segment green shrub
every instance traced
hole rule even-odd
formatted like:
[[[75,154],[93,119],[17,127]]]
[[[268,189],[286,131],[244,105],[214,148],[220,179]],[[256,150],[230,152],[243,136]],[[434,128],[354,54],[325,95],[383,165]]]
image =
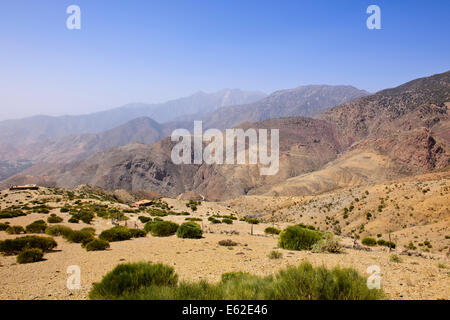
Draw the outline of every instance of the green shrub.
[[[101,239],[93,239],[93,240],[89,242],[85,245],[85,249],[88,251],[100,251],[108,249],[110,247],[109,242]]]
[[[95,235],[96,230],[94,229],[96,228],[90,227],[86,227],[84,229],[83,227],[80,231],[92,233],[90,234]]]
[[[91,232],[85,231],[73,231],[66,235],[65,238],[66,240],[73,243],[80,243],[84,244],[89,242],[93,240],[94,238],[93,234]]]
[[[375,246],[377,243],[376,239],[371,237],[366,237],[362,239],[362,244],[368,246]]]
[[[151,221],[153,220],[149,217],[143,216],[139,216],[138,218],[142,223],[146,223],[150,221]]]
[[[45,233],[52,236],[62,236],[67,237],[67,235],[73,231],[70,227],[59,225],[55,226],[50,226],[46,228]]]
[[[222,218],[222,223],[229,224],[233,224],[233,220],[228,218],[224,218],[223,220]]]
[[[50,223],[59,223],[63,221],[63,218],[60,217],[54,214],[52,214],[47,218],[47,222]]]
[[[133,236],[132,232],[126,227],[121,226],[117,226],[103,231],[102,231],[100,235],[99,236],[100,239],[111,242],[122,241],[128,240],[132,238]]]
[[[283,254],[282,253],[278,251],[272,250],[269,254],[269,256],[268,254],[269,259],[278,259],[282,258]]]
[[[8,229],[9,225],[10,224],[4,223],[0,223],[0,231],[4,231]]]
[[[93,213],[84,210],[80,210],[79,212],[72,215],[72,219],[73,217],[75,222],[75,220],[79,220],[76,222],[77,224],[80,219],[83,223],[90,224],[94,217],[95,217]],[[70,223],[70,220],[69,221]]]
[[[205,281],[195,282],[185,282],[177,283],[177,277],[172,268],[164,265],[158,265],[160,270],[147,274],[140,268],[150,268],[144,262],[143,267],[134,266],[137,264],[120,265],[105,276],[101,282],[95,284],[89,295],[90,299],[161,300],[366,300],[385,299],[382,290],[368,289],[365,278],[359,275],[355,270],[336,268],[329,270],[324,267],[314,267],[308,263],[304,263],[297,267],[289,267],[280,271],[273,276],[262,277],[240,272],[225,273],[220,283],[209,283]]]
[[[394,254],[393,254],[390,256],[390,260],[391,262],[400,263],[402,262],[402,260],[398,255]]]
[[[6,209],[0,211],[0,219],[4,219],[13,218],[21,216],[25,216],[27,214],[23,212],[20,210]]]
[[[140,229],[130,228],[129,231],[131,234],[132,238],[145,237],[146,237],[147,233],[145,230]]]
[[[34,248],[40,249],[45,252],[49,251],[57,246],[56,242],[53,238],[49,237],[29,236],[23,236],[25,237],[20,237],[13,239],[8,239],[0,242],[0,252],[1,252],[7,255],[11,255],[19,253],[25,249],[29,249]]]
[[[208,220],[209,221],[213,224],[219,224],[223,222],[219,220],[214,217],[209,217]]]
[[[150,229],[159,221],[157,221],[153,220],[155,221],[150,221],[145,224],[144,226],[144,230],[148,233],[152,230]]]
[[[178,278],[173,268],[162,264],[152,264],[145,262],[136,263],[122,264],[117,266],[110,272],[105,275],[99,283],[94,283],[92,289],[89,294],[89,299],[116,299],[121,298],[125,294],[134,292],[142,288],[152,286],[163,286],[168,287],[177,285]]]
[[[277,234],[277,235],[281,233],[281,230],[278,229],[274,227],[267,227],[264,231],[264,233],[269,234]]]
[[[380,240],[377,240],[377,245],[384,246],[392,248],[396,248],[396,244],[394,242],[390,242],[382,239],[378,239]]]
[[[38,220],[26,226],[26,232],[29,233],[44,233],[47,226],[46,222],[43,220]]]
[[[180,238],[200,239],[202,236],[203,232],[199,225],[193,222],[188,222],[181,224],[181,225],[176,232],[176,235]]]
[[[187,221],[195,222],[199,222],[204,221],[200,218],[193,217],[189,217],[184,219]]]
[[[70,217],[72,218],[69,218],[68,222],[71,223],[79,223],[79,219],[74,216]]]
[[[290,226],[280,233],[280,237],[278,243],[279,247],[290,250],[310,250],[314,244],[321,240],[321,236],[318,232],[311,230],[298,226]]]
[[[319,253],[342,253],[342,246],[339,241],[339,240],[335,238],[332,234],[327,234],[324,238],[319,241],[312,246],[312,252]]]
[[[32,249],[26,249],[21,252],[17,257],[16,260],[18,264],[20,264],[31,263],[41,261],[44,255],[43,251],[40,249],[34,248],[30,248]]]
[[[61,214],[62,213],[66,213],[70,211],[70,209],[66,207],[64,207],[60,209]]]
[[[158,221],[151,227],[150,232],[152,236],[165,237],[173,235],[176,233],[179,226],[178,224],[168,221]]]
[[[11,234],[20,234],[25,233],[25,229],[21,226],[8,226],[6,230],[6,233]]]

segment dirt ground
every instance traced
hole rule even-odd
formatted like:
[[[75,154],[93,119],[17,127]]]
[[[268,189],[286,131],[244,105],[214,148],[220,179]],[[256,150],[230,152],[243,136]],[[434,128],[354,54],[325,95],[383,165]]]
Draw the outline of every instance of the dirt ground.
[[[54,252],[46,253],[44,261],[30,264],[16,264],[16,256],[0,256],[0,299],[86,299],[93,282],[100,281],[104,275],[120,263],[141,261],[160,262],[173,266],[182,280],[194,281],[201,279],[218,282],[223,272],[238,271],[245,271],[260,275],[269,275],[288,265],[297,265],[306,260],[314,265],[330,267],[338,266],[354,268],[367,277],[366,269],[370,266],[377,265],[381,270],[383,287],[390,299],[450,299],[450,264],[445,255],[437,256],[431,259],[401,255],[402,263],[390,262],[390,254],[382,249],[373,250],[369,252],[347,249],[341,254],[319,254],[304,251],[300,252],[277,249],[277,236],[264,236],[263,230],[271,224],[254,225],[254,235],[249,235],[251,226],[245,222],[236,221],[231,225],[211,225],[207,220],[207,215],[218,213],[227,214],[233,211],[222,204],[204,202],[192,216],[203,217],[204,238],[200,239],[180,239],[175,236],[160,238],[151,236],[119,242],[113,242],[110,249],[106,251],[88,252],[79,244],[69,243],[61,237],[54,237],[59,245]],[[67,272],[67,268],[74,265],[79,266],[81,271],[81,289],[68,289],[66,284],[70,276]],[[3,224],[8,220],[11,224],[24,226],[38,219],[46,219],[49,215],[33,213],[26,216],[0,220]],[[97,218],[89,226],[95,227],[97,236],[102,230],[112,227],[109,220]],[[78,230],[89,225],[83,223],[75,224],[66,223],[70,215],[54,209],[55,213],[64,218],[63,224]],[[164,199],[177,210],[186,210],[185,201],[172,199]],[[231,239],[239,244],[231,248],[218,245],[219,240]],[[143,226],[137,219],[138,214],[132,214],[127,222],[127,226]],[[283,253],[283,258],[274,260],[269,259],[268,254],[273,250],[278,250]],[[185,216],[170,216],[163,219],[180,223],[184,221]],[[17,237],[0,231],[0,240]],[[350,244],[352,239],[343,239],[343,244]],[[277,223],[277,227],[281,228],[288,224]],[[14,203],[15,198],[7,198]],[[232,231],[239,234],[226,234]],[[19,193],[16,197],[22,199]]]

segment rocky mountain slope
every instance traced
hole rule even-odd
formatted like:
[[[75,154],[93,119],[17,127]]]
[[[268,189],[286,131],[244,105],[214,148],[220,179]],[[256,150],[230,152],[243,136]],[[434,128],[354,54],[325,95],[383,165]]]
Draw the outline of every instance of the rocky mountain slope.
[[[346,102],[352,101],[368,95],[366,91],[357,89],[351,86],[308,85],[310,86],[301,86],[293,89],[277,91],[265,98],[252,104],[224,107],[219,109],[208,117],[204,119],[206,128],[218,128],[222,129],[231,128],[245,121],[252,122],[257,122],[269,119],[284,117],[313,117],[318,115],[328,109]]]
[[[302,118],[273,119],[255,123],[243,123],[241,128],[280,128],[280,170],[275,176],[260,176],[258,165],[174,165],[169,157],[173,144],[168,138],[150,146],[135,144],[103,151],[85,160],[65,165],[35,166],[26,170],[25,174],[50,178],[60,187],[73,187],[79,184],[92,184],[108,189],[147,189],[172,196],[189,191],[197,192],[212,200],[228,199],[245,194],[295,195],[316,194],[336,188],[375,182],[438,169],[445,169],[450,165],[448,132],[449,128],[448,106],[450,101],[449,72],[416,80],[396,88],[383,91],[331,109],[318,119]],[[6,180],[3,185],[11,182]]]

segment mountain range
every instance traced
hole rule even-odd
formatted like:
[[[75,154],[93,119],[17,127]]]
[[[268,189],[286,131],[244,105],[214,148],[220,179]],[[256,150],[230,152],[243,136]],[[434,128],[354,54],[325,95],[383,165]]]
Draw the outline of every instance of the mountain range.
[[[354,100],[340,93],[333,99],[324,97],[324,92],[335,91],[327,87],[321,88],[311,87],[277,92],[255,103],[244,106],[220,108],[216,112],[229,108],[233,110],[250,110],[255,107],[257,112],[244,113],[243,121],[257,113],[257,117],[278,117],[255,122],[244,122],[238,126],[244,129],[251,128],[280,129],[280,170],[275,176],[260,176],[258,165],[174,165],[169,156],[174,143],[167,137],[151,145],[135,143],[104,150],[83,159],[60,164],[50,163],[39,163],[3,182],[3,186],[30,181],[45,183],[60,187],[71,188],[81,184],[89,184],[108,189],[149,190],[170,196],[190,191],[198,192],[211,200],[231,199],[241,195],[301,195],[321,193],[335,188],[353,186],[435,170],[447,169],[450,164],[450,125],[448,112],[450,105],[450,71],[429,77],[417,79],[395,88],[360,97]],[[328,105],[333,104],[340,99],[351,100],[329,109],[302,101],[306,91],[314,101],[327,101]],[[164,131],[152,122],[140,119],[154,128],[155,140],[164,135]],[[290,116],[301,109],[316,118]],[[230,118],[222,117],[232,125],[236,115],[230,111]],[[271,106],[281,109],[280,113],[272,113]],[[296,96],[299,103],[291,103]]]

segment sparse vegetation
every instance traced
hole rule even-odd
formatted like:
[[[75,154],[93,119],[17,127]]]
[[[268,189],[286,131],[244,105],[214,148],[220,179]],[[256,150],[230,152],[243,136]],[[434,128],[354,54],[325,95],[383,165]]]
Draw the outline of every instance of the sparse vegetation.
[[[69,233],[70,233],[74,231],[69,227],[64,226],[60,225],[56,225],[58,226],[50,226],[46,228],[45,233],[52,236],[62,236],[67,237]]]
[[[101,239],[93,239],[93,240],[89,242],[85,245],[85,249],[88,251],[100,251],[108,249],[110,246],[109,242]]]
[[[11,234],[20,234],[25,233],[25,229],[21,226],[8,226],[6,230],[6,233]]]
[[[267,227],[264,231],[264,233],[269,234],[273,234],[271,235],[275,234],[277,235],[281,233],[281,230],[274,227]]]
[[[55,214],[52,214],[47,218],[47,222],[50,223],[61,223],[63,220],[64,219],[60,217]]]
[[[6,255],[11,255],[18,254],[25,249],[29,249],[34,248],[40,249],[44,252],[48,252],[57,246],[56,242],[53,238],[49,237],[29,236],[23,236],[25,237],[20,237],[13,239],[8,239],[0,242],[0,251]]]
[[[278,243],[279,247],[290,250],[310,250],[314,244],[321,240],[322,238],[320,233],[316,231],[310,230],[297,225],[298,226],[290,226],[280,233],[280,237]]]
[[[370,246],[375,246],[377,244],[377,240],[374,238],[370,237],[367,237],[363,238],[361,242],[363,245]]]
[[[269,253],[268,258],[271,259],[281,259],[283,255],[280,251],[273,250]]]
[[[29,233],[45,233],[47,226],[46,222],[43,220],[38,220],[26,226],[26,232]]]
[[[402,262],[402,260],[398,255],[394,254],[393,254],[390,256],[390,260],[391,262],[400,263]]]
[[[289,267],[280,271],[274,276],[261,277],[241,272],[236,272],[223,274],[221,282],[214,284],[203,281],[195,283],[183,282],[178,283],[178,278],[172,267],[159,264],[150,264],[143,262],[139,263],[120,265],[104,276],[101,282],[95,283],[89,295],[90,299],[120,299],[133,300],[137,299],[150,300],[285,300],[367,300],[384,299],[384,293],[380,290],[367,288],[366,280],[353,269],[336,268],[329,270],[323,267],[314,267],[308,263],[304,263],[296,267]]]
[[[26,249],[24,250],[17,256],[16,260],[18,264],[32,263],[36,262],[41,261],[44,255],[43,251],[41,249],[35,248],[29,248],[31,249]]]
[[[230,239],[225,239],[227,240],[221,240],[217,243],[221,246],[231,247],[239,245],[237,243]]]
[[[155,223],[151,224],[149,230],[152,236],[163,237],[171,236],[175,234],[177,231],[179,227],[179,225],[175,223],[168,221],[156,221]]]
[[[188,222],[181,224],[181,225],[176,232],[177,237],[182,238],[198,239],[202,238],[202,236],[203,232],[199,225],[193,222]]]

